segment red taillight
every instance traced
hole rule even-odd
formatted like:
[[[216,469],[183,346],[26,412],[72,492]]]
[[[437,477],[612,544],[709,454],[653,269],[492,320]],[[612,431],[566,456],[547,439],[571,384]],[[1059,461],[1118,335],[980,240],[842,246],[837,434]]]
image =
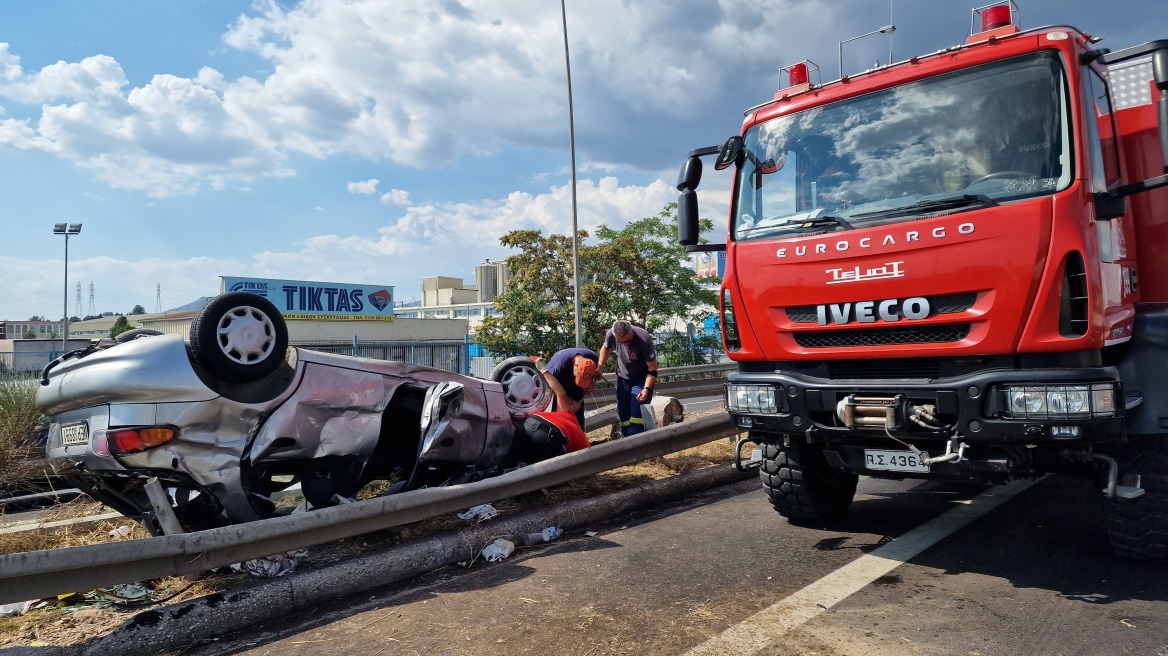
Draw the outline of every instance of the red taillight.
[[[122,429],[108,432],[107,440],[119,454],[129,454],[139,452],[165,443],[174,438],[176,432],[170,427],[143,427],[142,428]]]
[[[987,8],[981,12],[981,31],[987,31],[1012,24],[1012,16],[1010,4],[1004,4]]]
[[[800,63],[792,66],[789,71],[789,85],[792,86],[808,83],[809,78],[807,65],[804,63]]]

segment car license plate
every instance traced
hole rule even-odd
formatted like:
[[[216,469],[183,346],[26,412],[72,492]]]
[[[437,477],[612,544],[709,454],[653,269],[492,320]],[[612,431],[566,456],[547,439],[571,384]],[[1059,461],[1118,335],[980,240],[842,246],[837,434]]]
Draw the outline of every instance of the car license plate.
[[[881,450],[865,449],[865,464],[868,469],[876,470],[912,472],[919,472],[926,473],[930,471],[929,465],[921,461],[923,456],[911,451],[903,450]]]
[[[66,446],[87,445],[89,441],[87,426],[85,422],[72,423],[61,427],[62,444]]]

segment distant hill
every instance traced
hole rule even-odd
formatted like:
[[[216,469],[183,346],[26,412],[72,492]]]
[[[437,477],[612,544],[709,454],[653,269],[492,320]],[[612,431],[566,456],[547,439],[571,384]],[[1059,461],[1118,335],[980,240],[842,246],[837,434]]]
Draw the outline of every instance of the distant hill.
[[[208,301],[210,297],[203,296],[187,304],[166,311],[167,313],[174,312],[196,311],[202,309]]]

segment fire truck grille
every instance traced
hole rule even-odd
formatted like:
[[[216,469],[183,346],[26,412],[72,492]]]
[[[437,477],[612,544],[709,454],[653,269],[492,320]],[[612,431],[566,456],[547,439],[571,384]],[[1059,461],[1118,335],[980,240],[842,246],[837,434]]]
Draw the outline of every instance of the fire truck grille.
[[[934,380],[940,376],[941,360],[937,358],[915,358],[911,359],[875,359],[836,361],[826,362],[832,380],[872,380],[927,381]]]
[[[974,304],[977,297],[976,293],[959,293],[926,297],[930,307],[930,316],[959,313],[969,310]],[[799,306],[786,308],[785,312],[790,320],[795,323],[818,323],[817,306]]]
[[[898,328],[847,330],[794,333],[795,340],[802,348],[832,348],[882,346],[905,344],[941,343],[961,341],[969,334],[970,324],[956,324]]]

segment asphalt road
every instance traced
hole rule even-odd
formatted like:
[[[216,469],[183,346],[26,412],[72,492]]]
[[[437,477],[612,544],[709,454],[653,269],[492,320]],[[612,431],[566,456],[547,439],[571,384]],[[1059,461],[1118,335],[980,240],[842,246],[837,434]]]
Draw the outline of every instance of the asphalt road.
[[[774,513],[754,480],[712,491],[661,509],[567,535],[553,543],[520,549],[505,562],[448,568],[416,580],[338,602],[183,651],[190,654],[371,654],[499,655],[534,654],[866,654],[1065,655],[1130,654],[1168,656],[1168,567],[1118,559],[1110,554],[1101,527],[1099,495],[1085,482],[1049,477],[1026,489],[970,487],[863,479],[850,520],[831,529],[794,527]],[[938,527],[964,513],[973,521],[946,536]]]

